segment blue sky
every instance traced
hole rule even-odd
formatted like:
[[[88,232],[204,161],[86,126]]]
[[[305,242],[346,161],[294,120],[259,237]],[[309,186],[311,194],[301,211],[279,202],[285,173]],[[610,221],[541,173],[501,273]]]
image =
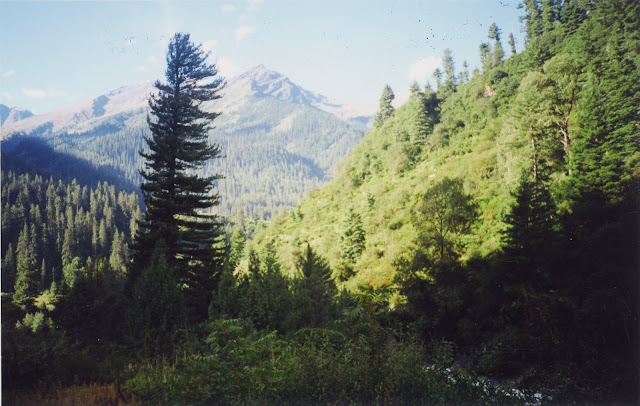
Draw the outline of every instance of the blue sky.
[[[479,66],[479,43],[487,40],[488,27],[495,21],[502,30],[503,46],[509,56],[508,36],[513,26],[518,42],[522,43],[517,2],[505,0],[449,0],[433,1],[391,0],[383,1],[337,0],[309,1],[297,0],[177,1],[150,1],[19,1],[0,1],[0,103],[29,109],[40,114],[60,109],[97,96],[119,87],[163,78],[165,53],[169,38],[176,32],[189,32],[193,41],[212,51],[212,58],[226,78],[261,63],[286,75],[303,87],[343,102],[377,103],[384,85],[389,84],[398,96],[408,92],[409,85],[415,78],[423,86],[439,62],[446,48],[452,48],[457,70],[462,70],[463,60],[467,60],[472,69]]]

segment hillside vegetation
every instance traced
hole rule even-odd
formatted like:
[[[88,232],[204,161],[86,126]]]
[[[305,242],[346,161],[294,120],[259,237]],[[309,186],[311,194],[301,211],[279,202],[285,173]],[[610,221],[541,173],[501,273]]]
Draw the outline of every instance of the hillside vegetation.
[[[436,91],[413,87],[411,99],[369,133],[340,166],[336,178],[322,189],[314,191],[295,209],[255,236],[258,244],[274,244],[286,271],[295,274],[295,265],[306,242],[330,263],[335,279],[352,291],[372,288],[385,296],[394,316],[411,323],[424,338],[452,340],[465,355],[482,348],[481,369],[490,374],[512,377],[530,369],[565,369],[572,376],[583,374],[581,385],[594,385],[618,367],[634,377],[637,333],[638,233],[638,177],[640,173],[640,35],[637,3],[605,1],[594,5],[566,1],[556,19],[547,20],[534,1],[525,8],[529,39],[526,50],[503,61],[495,58],[496,45],[481,44],[485,68],[463,83],[454,76],[450,54],[445,55],[444,79]],[[611,387],[620,390],[627,378],[618,377]]]
[[[604,207],[632,198],[632,186],[638,174],[638,106],[639,88],[637,23],[625,17],[625,9],[605,3],[579,29],[567,23],[557,24],[553,30],[532,38],[525,51],[483,72],[476,71],[471,79],[452,92],[426,90],[415,94],[380,126],[370,131],[347,159],[339,164],[336,179],[320,189],[311,191],[303,202],[287,216],[278,219],[258,239],[275,240],[283,259],[291,264],[297,244],[308,242],[337,269],[342,269],[340,239],[344,233],[348,208],[360,214],[366,237],[365,251],[353,265],[353,273],[358,282],[377,286],[391,284],[395,273],[395,263],[415,251],[421,243],[415,238],[427,224],[417,213],[427,191],[447,178],[462,180],[464,190],[478,207],[470,232],[460,236],[459,255],[463,260],[499,251],[506,218],[515,202],[514,192],[521,182],[523,173],[533,174],[533,164],[537,163],[540,181],[551,191],[558,218],[564,219],[575,212],[584,193],[598,192]],[[428,133],[420,135],[420,125],[427,125]],[[569,133],[567,146],[562,131]]]

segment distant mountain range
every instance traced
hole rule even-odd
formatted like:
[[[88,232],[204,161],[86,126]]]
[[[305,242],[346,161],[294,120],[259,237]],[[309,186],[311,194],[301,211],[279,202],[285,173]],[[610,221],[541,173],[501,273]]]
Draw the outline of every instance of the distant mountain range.
[[[321,185],[331,178],[333,168],[338,161],[347,156],[371,125],[372,109],[367,106],[347,105],[335,102],[322,95],[301,88],[284,75],[260,65],[228,80],[221,99],[203,105],[205,110],[222,112],[210,136],[211,141],[221,144],[225,158],[210,163],[204,169],[205,174],[220,173],[226,178],[218,184],[222,200],[219,210],[221,214],[232,214],[268,218],[280,210],[295,206],[307,191]],[[149,135],[146,119],[149,110],[147,101],[154,88],[151,81],[133,86],[120,88],[85,102],[49,114],[35,115],[26,110],[0,105],[0,137],[2,141],[3,169],[30,170],[48,174],[75,178],[84,183],[107,180],[135,190],[140,182],[138,171],[143,165],[137,152],[145,146],[142,136]]]

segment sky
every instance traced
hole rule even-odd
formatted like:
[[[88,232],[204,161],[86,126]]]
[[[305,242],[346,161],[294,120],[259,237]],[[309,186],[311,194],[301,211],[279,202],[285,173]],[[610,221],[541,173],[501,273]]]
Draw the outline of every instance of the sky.
[[[91,99],[120,87],[164,78],[165,56],[169,40],[177,32],[189,33],[192,41],[211,52],[210,61],[217,64],[221,76],[229,78],[260,63],[287,76],[298,85],[344,103],[377,104],[385,84],[390,84],[398,99],[408,94],[409,85],[415,80],[422,86],[433,80],[432,72],[440,64],[445,48],[452,49],[457,72],[462,70],[463,61],[467,61],[471,69],[480,67],[478,46],[487,39],[488,28],[494,21],[502,31],[502,44],[509,56],[508,34],[514,31],[519,45],[523,43],[519,20],[518,1],[502,0],[252,0],[220,1],[213,0],[81,1],[0,1],[0,104],[25,108],[37,114],[51,112]]]

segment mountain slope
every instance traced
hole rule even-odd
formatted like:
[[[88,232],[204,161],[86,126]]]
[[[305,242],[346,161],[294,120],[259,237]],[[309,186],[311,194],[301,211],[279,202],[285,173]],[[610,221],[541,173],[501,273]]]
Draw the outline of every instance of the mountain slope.
[[[476,370],[482,375],[518,380],[524,387],[557,387],[553,401],[567,404],[573,398],[606,403],[615,399],[628,404],[638,399],[638,304],[640,148],[640,21],[627,16],[639,14],[640,3],[630,0],[605,0],[594,3],[563,2],[559,19],[532,31],[525,51],[504,61],[489,59],[483,71],[463,85],[439,89],[435,106],[429,89],[423,97],[416,94],[391,117],[369,132],[340,166],[336,178],[301,202],[288,216],[282,216],[256,235],[254,252],[275,246],[284,271],[293,274],[308,245],[328,261],[337,280],[374,302],[388,304],[383,313],[394,320],[388,324],[418,332],[425,340],[444,343],[455,359],[476,358]],[[536,1],[526,4],[528,22],[539,18]]]
[[[284,76],[260,65],[228,81],[223,98],[205,105],[205,109],[224,113],[215,122],[216,127],[211,134],[211,141],[221,144],[226,158],[212,162],[204,168],[205,174],[220,173],[227,178],[218,184],[222,200],[219,210],[221,214],[240,214],[267,219],[276,211],[295,206],[307,191],[322,184],[332,177],[332,167],[348,153],[364,134],[362,124],[353,125],[346,121],[351,111],[360,112],[358,108],[331,103],[325,97],[301,88]],[[139,184],[140,178],[137,172],[143,163],[136,152],[144,148],[143,135],[148,134],[146,122],[148,96],[154,89],[150,81],[135,86],[121,88],[91,100],[54,113],[30,117],[2,127],[3,152],[10,154],[27,138],[34,137],[43,140],[56,151],[87,160],[99,171],[116,173],[132,185]],[[37,165],[37,158],[22,154],[24,158]],[[57,168],[44,168],[53,171]]]
[[[425,140],[420,140],[413,137],[417,99],[411,99],[381,126],[367,133],[360,144],[355,147],[348,158],[340,164],[336,178],[301,202],[291,215],[278,220],[258,238],[259,242],[275,239],[284,262],[290,267],[294,266],[299,245],[308,241],[340,273],[343,267],[341,256],[341,240],[345,227],[345,208],[352,208],[361,215],[366,236],[366,248],[354,266],[354,284],[388,285],[392,283],[396,272],[396,264],[417,249],[416,237],[420,230],[420,224],[414,221],[416,209],[426,191],[446,177],[464,179],[465,192],[471,193],[482,209],[481,218],[483,222],[467,245],[467,256],[477,252],[487,253],[499,249],[498,230],[502,227],[501,218],[508,209],[509,195],[516,179],[510,167],[501,166],[500,131],[504,119],[496,111],[509,101],[501,94],[485,95],[487,75],[475,77],[442,102],[436,110],[428,113],[433,116],[441,115],[441,120]],[[513,58],[504,64],[517,65],[520,58]],[[518,166],[524,164],[519,160],[508,164]],[[512,80],[522,76],[518,73]]]
[[[632,124],[639,116],[638,33],[627,27],[612,33],[598,27],[595,18],[575,33],[562,25],[529,45],[525,51],[474,77],[450,95],[439,94],[441,101],[437,108],[439,123],[422,139],[416,133],[416,126],[424,116],[411,99],[380,127],[370,131],[340,166],[336,178],[304,200],[289,216],[281,218],[256,238],[260,244],[273,239],[286,266],[293,270],[301,246],[307,242],[328,260],[338,274],[346,272],[340,249],[347,222],[345,211],[350,207],[360,214],[366,236],[365,248],[352,270],[352,284],[392,285],[400,264],[411,261],[417,251],[433,249],[423,239],[425,231],[433,226],[419,215],[426,193],[446,178],[460,179],[479,211],[470,234],[459,236],[459,255],[464,260],[476,256],[485,256],[501,251],[506,219],[512,209],[514,195],[524,174],[531,174],[537,166],[541,175],[547,176],[558,212],[566,216],[581,205],[579,196],[588,185],[602,200],[602,206],[630,199],[629,188],[639,175],[638,128]],[[602,44],[618,43],[615,55]],[[570,143],[565,146],[562,130],[570,135]],[[595,38],[603,49],[596,48]]]

